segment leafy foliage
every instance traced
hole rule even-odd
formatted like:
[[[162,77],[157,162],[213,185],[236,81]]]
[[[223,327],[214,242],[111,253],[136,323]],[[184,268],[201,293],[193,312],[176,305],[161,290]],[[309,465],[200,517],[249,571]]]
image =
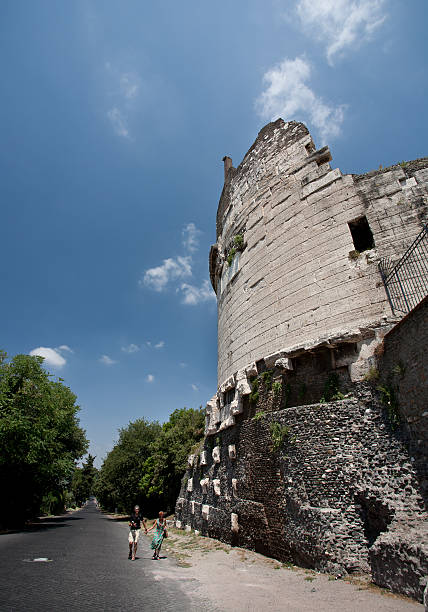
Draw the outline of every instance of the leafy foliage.
[[[140,504],[146,513],[161,509],[168,512],[173,509],[180,487],[180,482],[186,468],[187,458],[191,451],[202,438],[203,434],[204,416],[203,411],[183,408],[176,410],[172,413],[168,422],[162,425],[157,422],[149,422],[141,418],[120,431],[119,441],[105,459],[98,476],[95,491],[99,500],[104,507],[110,510],[117,508],[121,511],[129,511],[135,503]]]
[[[161,425],[157,422],[149,422],[145,419],[138,420],[119,430],[119,440],[104,461],[98,475],[95,487],[95,493],[102,506],[113,511],[116,507],[120,511],[129,512],[135,503],[142,504],[144,498],[139,491],[139,483],[145,462],[150,457],[152,445],[161,431]]]
[[[76,461],[87,451],[88,442],[76,416],[79,408],[75,403],[77,397],[60,381],[50,380],[50,375],[42,368],[43,358],[38,356],[18,355],[8,362],[6,353],[1,352],[0,359],[0,475],[3,491],[7,492],[0,508],[0,524],[20,524],[27,518],[40,513],[43,504],[55,506],[64,502],[64,492],[72,477]]]
[[[325,403],[342,399],[346,396],[339,390],[340,382],[339,377],[337,373],[331,373],[328,377],[324,385],[323,394],[320,400],[320,403]]]
[[[270,426],[270,430],[272,443],[272,452],[278,451],[287,438],[289,442],[294,443],[295,441],[295,436],[291,436],[290,428],[277,422],[272,422]]]
[[[94,493],[94,485],[98,471],[94,466],[95,457],[89,454],[85,463],[83,463],[82,467],[76,467],[72,479],[71,486],[72,500],[79,506]]]
[[[242,250],[244,245],[244,239],[242,235],[240,234],[236,234],[233,239],[234,245],[238,250]]]

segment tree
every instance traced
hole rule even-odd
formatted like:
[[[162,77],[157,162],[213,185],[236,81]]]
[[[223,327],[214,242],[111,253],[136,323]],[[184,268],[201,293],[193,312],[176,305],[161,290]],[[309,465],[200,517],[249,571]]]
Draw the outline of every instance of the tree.
[[[103,506],[110,510],[117,508],[122,511],[129,511],[135,503],[139,503],[148,513],[162,509],[169,512],[173,509],[180,487],[181,479],[184,473],[188,456],[193,448],[198,445],[203,436],[204,415],[203,411],[183,408],[174,411],[171,415],[169,421],[161,426],[156,422],[149,422],[144,419],[138,420],[120,431],[119,441],[107,456],[98,475],[96,485],[96,495]]]
[[[142,468],[151,451],[151,446],[161,431],[161,427],[158,422],[149,422],[144,419],[139,419],[133,423],[129,423],[128,427],[119,431],[119,440],[104,461],[98,475],[95,488],[96,497],[106,509],[113,510],[117,508],[121,511],[129,512],[135,503],[143,504],[144,498],[139,490],[138,483],[141,477]]]
[[[94,493],[94,489],[95,481],[98,471],[93,465],[95,457],[88,453],[87,461],[82,464],[82,468],[76,466],[71,483],[71,492],[75,503],[79,506]]]
[[[139,488],[146,498],[148,507],[152,507],[156,504],[161,505],[164,510],[168,512],[173,510],[180,489],[181,479],[185,471],[188,456],[198,445],[203,436],[204,428],[204,413],[202,409],[197,410],[184,408],[175,410],[171,415],[169,421],[163,425],[160,434],[152,446],[150,455],[143,465],[143,473],[139,483]]]
[[[51,375],[42,368],[43,358],[38,356],[18,355],[8,362],[6,354],[2,351],[0,358],[0,485],[5,494],[0,509],[0,524],[18,523],[40,512],[43,501],[51,503],[60,502],[73,474],[75,463],[86,451],[88,442],[76,416],[79,409],[75,402],[77,397],[60,381],[50,380]]]

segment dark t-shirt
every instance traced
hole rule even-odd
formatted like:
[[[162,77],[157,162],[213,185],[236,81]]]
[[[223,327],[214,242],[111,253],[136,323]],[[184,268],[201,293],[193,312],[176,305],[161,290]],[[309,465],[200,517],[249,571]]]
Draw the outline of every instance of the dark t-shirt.
[[[130,528],[133,529],[140,529],[141,522],[142,518],[140,512],[137,516],[134,512],[131,515],[130,520],[131,524]]]

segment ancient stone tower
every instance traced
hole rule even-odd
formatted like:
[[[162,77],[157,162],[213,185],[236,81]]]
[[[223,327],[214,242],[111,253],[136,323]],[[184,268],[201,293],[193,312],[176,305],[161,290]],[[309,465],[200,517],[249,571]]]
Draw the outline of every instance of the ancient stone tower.
[[[417,533],[426,533],[424,507],[428,494],[427,455],[426,367],[421,347],[412,351],[410,337],[428,338],[425,296],[427,292],[426,224],[428,217],[428,158],[360,175],[345,175],[330,166],[331,156],[328,146],[317,150],[304,124],[279,120],[264,127],[237,169],[228,156],[224,158],[225,181],[217,212],[217,241],[210,251],[210,278],[218,300],[218,391],[206,407],[206,438],[199,454],[191,457],[176,510],[177,524],[258,550],[274,557],[329,571],[371,571],[375,581],[420,598],[420,575],[427,572],[425,550]],[[413,250],[406,260],[406,291],[399,295],[390,272],[409,247]],[[418,580],[409,578],[404,559],[416,541],[418,567],[411,570]],[[399,359],[408,353],[418,366],[407,368]],[[413,537],[403,536],[402,521],[414,526]]]

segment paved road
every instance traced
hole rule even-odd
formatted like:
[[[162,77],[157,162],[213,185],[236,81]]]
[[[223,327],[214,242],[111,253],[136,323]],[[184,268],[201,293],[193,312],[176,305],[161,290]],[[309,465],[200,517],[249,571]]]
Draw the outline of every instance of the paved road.
[[[84,609],[97,611],[146,610],[153,612],[181,611],[186,612],[207,609],[204,603],[191,600],[185,592],[188,587],[166,577],[157,581],[154,565],[161,564],[164,570],[176,563],[166,558],[152,562],[148,539],[140,540],[137,558],[134,562],[128,560],[127,528],[125,524],[110,520],[92,504],[71,515],[47,520],[27,531],[0,535],[0,611],[57,611],[65,612]],[[29,562],[35,558],[49,558],[51,562]]]

